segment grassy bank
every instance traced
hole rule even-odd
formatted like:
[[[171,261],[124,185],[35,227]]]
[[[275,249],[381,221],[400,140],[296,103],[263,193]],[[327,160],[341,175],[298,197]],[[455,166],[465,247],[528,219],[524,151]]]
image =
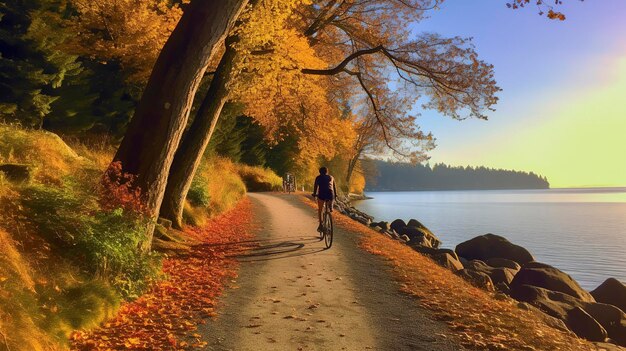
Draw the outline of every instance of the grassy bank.
[[[64,349],[73,330],[93,328],[116,313],[122,301],[135,299],[162,277],[162,259],[158,253],[138,254],[136,249],[145,232],[146,219],[130,209],[127,204],[110,203],[100,180],[116,149],[106,139],[84,142],[70,140],[69,145],[58,136],[49,132],[28,130],[0,124],[0,166],[4,167],[0,179],[0,349],[27,350]],[[204,161],[189,194],[185,215],[191,225],[202,226],[210,218],[235,207],[245,194],[246,186],[240,175],[241,167],[225,159],[211,158]],[[252,170],[262,173],[266,170]]]

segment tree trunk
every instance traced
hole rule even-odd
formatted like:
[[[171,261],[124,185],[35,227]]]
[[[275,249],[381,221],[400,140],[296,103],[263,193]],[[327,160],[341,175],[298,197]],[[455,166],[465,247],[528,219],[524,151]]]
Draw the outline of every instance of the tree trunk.
[[[228,38],[226,45],[226,50],[220,61],[205,97],[189,129],[185,134],[175,155],[170,172],[161,209],[161,216],[171,220],[175,228],[181,228],[184,203],[192,182],[217,123],[223,107],[228,99],[229,93],[226,88],[231,76],[232,63],[236,53],[230,44],[236,39]]]
[[[145,203],[153,218],[145,240],[141,245],[141,249],[147,252],[150,248],[154,225],[163,197],[170,167],[187,121],[195,93],[212,55],[216,52],[216,48],[223,40],[245,4],[247,0],[193,0],[186,8],[182,17],[164,46],[156,62],[141,100],[129,125],[128,130],[114,158],[114,162],[121,162],[123,172],[137,176],[134,185],[140,188]]]
[[[361,154],[361,150],[357,150],[356,154],[352,157],[349,161],[346,177],[347,194],[351,193],[350,192],[350,184],[352,176],[357,164],[359,158]]]

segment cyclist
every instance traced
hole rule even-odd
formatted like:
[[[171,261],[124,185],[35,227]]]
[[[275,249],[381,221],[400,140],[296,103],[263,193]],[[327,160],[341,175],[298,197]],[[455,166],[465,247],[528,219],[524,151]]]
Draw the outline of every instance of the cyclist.
[[[316,177],[314,184],[313,192],[312,196],[317,197],[318,209],[318,218],[319,222],[318,231],[322,232],[322,210],[324,202],[327,201],[329,202],[329,209],[331,213],[333,209],[333,200],[336,200],[337,194],[334,178],[328,174],[328,170],[327,167],[321,167],[319,170],[320,175]]]

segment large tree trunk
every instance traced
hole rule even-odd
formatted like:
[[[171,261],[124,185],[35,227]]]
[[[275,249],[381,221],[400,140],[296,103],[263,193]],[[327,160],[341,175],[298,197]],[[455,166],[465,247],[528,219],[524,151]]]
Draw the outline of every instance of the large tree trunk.
[[[182,218],[185,200],[193,179],[202,159],[204,153],[214,131],[223,107],[227,101],[229,94],[226,87],[231,77],[232,62],[236,54],[230,43],[236,39],[228,38],[226,44],[226,50],[220,61],[205,97],[189,129],[185,134],[176,153],[171,167],[160,214],[161,216],[171,220],[174,226],[178,228],[182,228]]]
[[[128,130],[114,158],[114,162],[120,162],[124,172],[137,176],[134,185],[141,189],[144,201],[153,218],[152,224],[141,247],[144,251],[150,249],[154,220],[157,216],[163,197],[170,167],[187,121],[195,93],[212,55],[217,47],[223,40],[245,4],[247,0],[193,0],[187,7],[178,24],[168,39],[157,60],[141,100],[129,125]]]

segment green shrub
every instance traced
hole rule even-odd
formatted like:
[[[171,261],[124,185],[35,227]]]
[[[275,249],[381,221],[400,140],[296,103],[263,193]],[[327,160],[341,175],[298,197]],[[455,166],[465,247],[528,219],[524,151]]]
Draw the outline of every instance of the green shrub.
[[[205,157],[202,162],[195,176],[187,196],[187,204],[184,210],[183,217],[186,223],[193,225],[200,226],[204,224],[208,218],[233,208],[245,195],[246,188],[237,170],[237,165],[228,159],[219,157]]]
[[[145,219],[126,213],[121,209],[106,211],[99,209],[96,196],[77,191],[69,187],[49,187],[38,185],[31,185],[22,190],[21,202],[30,223],[37,228],[37,233],[55,246],[58,254],[70,259],[88,273],[100,275],[108,279],[124,297],[135,297],[158,275],[158,257],[154,254],[140,254],[137,248],[144,237],[147,223]]]
[[[201,207],[208,207],[210,204],[210,197],[208,188],[206,187],[206,183],[199,177],[194,177],[194,180],[193,180],[187,195],[187,199],[192,206]]]

